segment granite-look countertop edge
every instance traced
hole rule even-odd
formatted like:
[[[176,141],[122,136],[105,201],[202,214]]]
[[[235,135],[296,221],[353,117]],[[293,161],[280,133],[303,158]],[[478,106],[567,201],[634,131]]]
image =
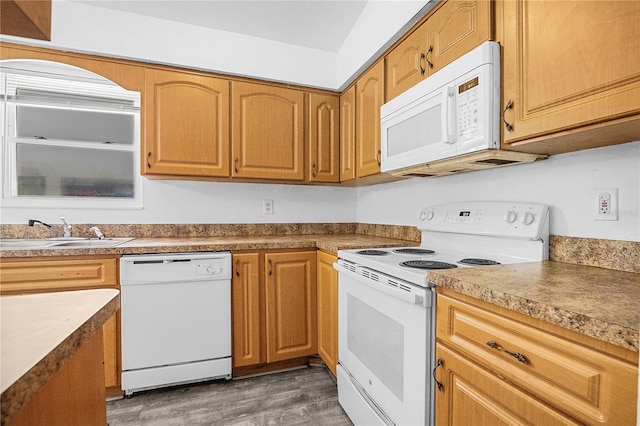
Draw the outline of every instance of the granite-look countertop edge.
[[[588,266],[567,264],[559,262],[547,261],[520,264],[438,271],[429,271],[428,278],[431,283],[534,318],[637,352],[640,348],[640,314],[637,308],[640,304],[640,274],[610,270]]]
[[[0,403],[2,407],[1,422],[3,424],[26,404],[31,398],[61,367],[65,360],[75,353],[120,308],[119,291],[114,289],[95,289],[30,295],[4,296],[0,299],[5,306],[2,312],[2,334],[11,342],[3,341],[2,350],[2,393],[0,397]],[[81,312],[67,313],[68,318],[61,312],[50,312],[49,319],[59,319],[58,323],[49,320],[46,324],[31,323],[29,327],[38,326],[47,331],[47,341],[38,340],[38,348],[32,348],[29,354],[22,353],[18,360],[6,353],[11,350],[24,350],[25,344],[17,344],[20,339],[34,339],[34,336],[18,335],[14,330],[6,329],[16,321],[25,321],[29,306],[33,306],[42,313],[44,305],[69,305],[80,306],[79,303],[88,299],[92,300],[90,304],[81,308]],[[68,327],[78,327],[68,335],[59,335],[60,329],[48,331],[46,327],[50,328],[60,324],[60,320]],[[8,317],[16,310],[8,309],[5,303],[19,302],[19,318]],[[95,309],[92,314],[86,311]]]
[[[341,249],[354,249],[378,246],[398,247],[419,245],[416,241],[394,239],[390,238],[359,234],[313,234],[311,235],[284,235],[250,236],[205,237],[169,238],[138,238],[115,247],[103,248],[69,248],[60,246],[49,248],[18,250],[4,249],[0,251],[0,258],[25,257],[107,255],[141,254],[146,253],[192,252],[201,251],[288,249],[320,249],[334,253]]]

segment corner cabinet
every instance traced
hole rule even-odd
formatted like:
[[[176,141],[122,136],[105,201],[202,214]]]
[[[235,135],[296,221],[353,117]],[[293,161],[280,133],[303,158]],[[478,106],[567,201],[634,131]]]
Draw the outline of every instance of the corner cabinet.
[[[336,376],[336,367],[338,363],[338,272],[333,268],[333,264],[337,261],[337,256],[321,251],[317,251],[317,297],[318,337],[318,353],[332,373]]]
[[[229,177],[229,115],[229,81],[204,75],[181,72],[151,69],[145,69],[145,89],[143,95],[143,105],[144,140],[142,152],[142,171],[146,175],[196,176],[201,177]]]
[[[380,108],[384,102],[384,61],[379,61],[356,80],[355,91],[356,98],[355,103],[356,123],[356,177],[359,178],[381,173],[381,157]]]
[[[339,182],[339,149],[340,144],[339,139],[340,134],[339,123],[340,119],[339,112],[339,98],[334,95],[325,95],[310,93],[308,105],[308,145],[309,157],[308,161],[309,173],[308,181],[313,182]]]
[[[461,56],[486,41],[493,38],[493,1],[469,1],[449,0],[444,2],[417,28],[408,36],[388,53],[385,58],[386,97],[387,101],[400,94]]]
[[[305,363],[307,356],[317,354],[316,307],[316,255],[315,251],[302,251],[233,253],[232,305],[233,331],[233,358],[234,376],[248,374]]]
[[[119,290],[116,257],[100,257],[96,256],[75,258],[66,256],[62,258],[4,258],[0,264],[0,296],[43,293],[102,288],[113,288]],[[103,328],[104,344],[104,368],[106,392],[106,396],[118,396],[122,394],[121,386],[120,337],[120,312],[105,321]]]
[[[436,396],[436,422],[437,426],[467,424],[471,418],[474,424],[508,425],[516,424],[563,425],[636,425],[638,373],[638,354],[626,349],[604,344],[589,337],[547,324],[542,326],[542,322],[451,291],[439,289],[437,299],[436,366],[433,376],[443,386],[434,388]]]
[[[581,2],[561,1],[548,2],[515,0],[497,2],[498,36],[503,45],[503,79],[504,139],[503,148],[541,154],[554,154],[636,140],[640,139],[640,23],[640,2],[634,1]]]
[[[256,178],[303,181],[305,177],[304,160],[304,92],[298,90],[261,84],[233,81],[232,86],[232,177],[241,178]]]

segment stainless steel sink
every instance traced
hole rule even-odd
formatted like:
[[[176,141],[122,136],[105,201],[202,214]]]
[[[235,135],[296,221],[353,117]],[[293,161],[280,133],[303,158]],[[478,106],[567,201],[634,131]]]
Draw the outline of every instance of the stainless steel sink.
[[[102,239],[92,238],[90,239],[83,239],[65,240],[57,241],[56,247],[77,247],[75,248],[84,247],[113,247],[124,243],[129,241],[134,238],[106,238]]]
[[[133,238],[105,238],[101,240],[96,238],[66,237],[59,238],[39,239],[0,239],[0,249],[11,250],[31,249],[50,248],[91,248],[96,247],[105,248],[114,247],[129,241],[133,240]]]

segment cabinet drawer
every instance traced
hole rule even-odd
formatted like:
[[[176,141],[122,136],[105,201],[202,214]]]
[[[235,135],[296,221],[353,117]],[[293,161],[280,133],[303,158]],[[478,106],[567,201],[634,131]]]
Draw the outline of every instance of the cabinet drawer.
[[[463,354],[512,383],[528,391],[555,407],[588,424],[626,424],[636,416],[637,367],[599,351],[565,339],[534,327],[439,294],[437,302],[437,337],[440,342]]]
[[[49,291],[69,290],[94,287],[111,286],[117,285],[117,266],[116,259],[103,259],[47,260],[28,260],[12,261],[4,260],[0,265],[0,293],[4,295],[9,294]]]

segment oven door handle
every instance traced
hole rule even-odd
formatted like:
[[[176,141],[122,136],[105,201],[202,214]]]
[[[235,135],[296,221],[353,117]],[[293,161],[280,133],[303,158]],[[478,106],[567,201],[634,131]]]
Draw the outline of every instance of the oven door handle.
[[[343,274],[363,285],[374,290],[382,292],[395,298],[411,304],[418,305],[424,307],[430,306],[429,290],[425,288],[423,292],[422,289],[410,291],[406,290],[381,282],[365,277],[340,266],[340,265],[334,262],[334,268],[339,271],[339,275]]]

